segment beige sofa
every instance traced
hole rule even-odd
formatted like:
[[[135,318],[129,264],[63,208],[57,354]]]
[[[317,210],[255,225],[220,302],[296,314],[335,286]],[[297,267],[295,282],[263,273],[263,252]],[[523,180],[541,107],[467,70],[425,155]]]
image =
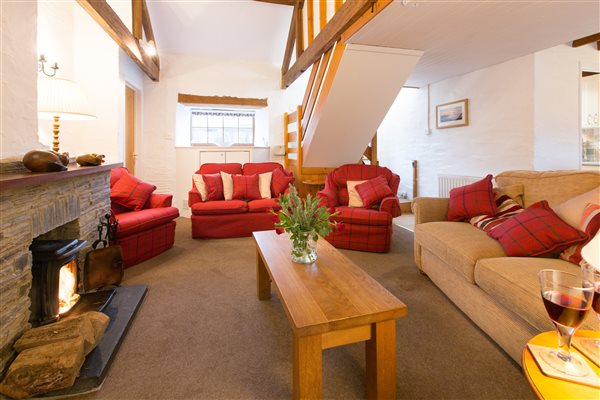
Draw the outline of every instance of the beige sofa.
[[[416,198],[413,205],[415,216],[415,263],[450,299],[519,364],[523,347],[530,338],[543,331],[552,330],[553,326],[546,313],[538,290],[537,271],[548,268],[578,273],[579,266],[559,259],[524,257],[507,257],[499,243],[467,222],[450,222],[446,220],[448,205],[448,198]],[[495,177],[496,186],[526,207],[540,200],[547,200],[551,206],[555,206],[571,198],[600,186],[600,174],[592,171],[506,171]],[[596,316],[590,313],[582,328],[598,330],[599,326]]]

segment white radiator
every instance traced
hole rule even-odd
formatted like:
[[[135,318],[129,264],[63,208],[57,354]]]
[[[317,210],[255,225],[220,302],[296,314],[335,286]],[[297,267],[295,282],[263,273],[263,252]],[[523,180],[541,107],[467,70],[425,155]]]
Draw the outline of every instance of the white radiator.
[[[465,176],[457,175],[438,175],[438,185],[439,197],[448,198],[450,190],[457,187],[464,186],[482,179],[482,177]]]

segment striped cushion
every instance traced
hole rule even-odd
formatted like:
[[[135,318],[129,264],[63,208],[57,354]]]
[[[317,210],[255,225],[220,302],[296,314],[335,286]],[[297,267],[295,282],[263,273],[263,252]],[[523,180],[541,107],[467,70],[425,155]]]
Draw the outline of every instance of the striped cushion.
[[[233,175],[233,194],[232,199],[243,200],[256,200],[262,198],[259,188],[259,182],[258,175],[254,174],[255,175]]]
[[[544,199],[532,205],[489,232],[488,235],[499,241],[508,256],[513,257],[539,256],[561,251],[572,245],[580,243],[588,239],[586,234],[572,227],[567,223],[560,219]]]
[[[127,173],[124,173],[111,189],[110,194],[111,201],[128,208],[136,211],[141,210],[152,193],[156,188],[156,186],[142,181]]]
[[[490,174],[483,179],[468,185],[452,189],[449,196],[448,221],[464,221],[476,216],[483,215],[495,215],[497,211],[494,199],[494,194],[492,186],[492,175]]]
[[[582,260],[581,251],[584,246],[596,235],[600,228],[600,205],[596,204],[588,203],[585,208],[580,220],[579,229],[588,235],[588,239],[584,242],[572,246],[563,251],[560,255],[560,258],[573,263],[579,265]]]
[[[363,204],[363,206],[368,208],[372,206],[380,201],[386,197],[393,196],[394,194],[388,184],[387,179],[383,176],[379,176],[369,180],[361,184],[356,185],[355,188],[359,194]]]
[[[511,217],[521,212],[523,208],[509,196],[495,190],[495,200],[497,208],[497,213],[494,215],[482,215],[471,218],[470,223],[474,226],[486,232],[489,232],[508,220]]]

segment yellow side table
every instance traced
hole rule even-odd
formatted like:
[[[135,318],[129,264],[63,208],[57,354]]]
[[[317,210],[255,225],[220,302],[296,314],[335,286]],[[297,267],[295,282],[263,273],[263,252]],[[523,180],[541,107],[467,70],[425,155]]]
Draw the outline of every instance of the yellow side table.
[[[596,400],[600,399],[600,389],[585,385],[571,382],[565,380],[549,377],[543,374],[526,345],[522,354],[522,367],[525,375],[534,393],[541,399],[591,399]],[[532,338],[528,343],[534,344],[542,346],[553,347],[557,347],[557,333],[553,331],[542,333]],[[575,336],[584,337],[591,337],[600,338],[600,332],[586,331],[577,331]],[[596,374],[600,375],[600,368],[591,361],[585,358]],[[571,345],[571,352],[575,352],[579,353],[575,347]]]

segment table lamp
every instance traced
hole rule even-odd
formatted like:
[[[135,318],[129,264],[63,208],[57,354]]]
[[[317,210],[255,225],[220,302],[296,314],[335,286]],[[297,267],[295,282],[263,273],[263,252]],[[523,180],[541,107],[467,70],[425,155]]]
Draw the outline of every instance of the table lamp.
[[[43,119],[53,119],[53,151],[59,152],[59,139],[60,119],[67,120],[86,120],[96,118],[89,106],[86,98],[80,88],[75,82],[64,79],[43,77],[38,79],[38,116]]]

